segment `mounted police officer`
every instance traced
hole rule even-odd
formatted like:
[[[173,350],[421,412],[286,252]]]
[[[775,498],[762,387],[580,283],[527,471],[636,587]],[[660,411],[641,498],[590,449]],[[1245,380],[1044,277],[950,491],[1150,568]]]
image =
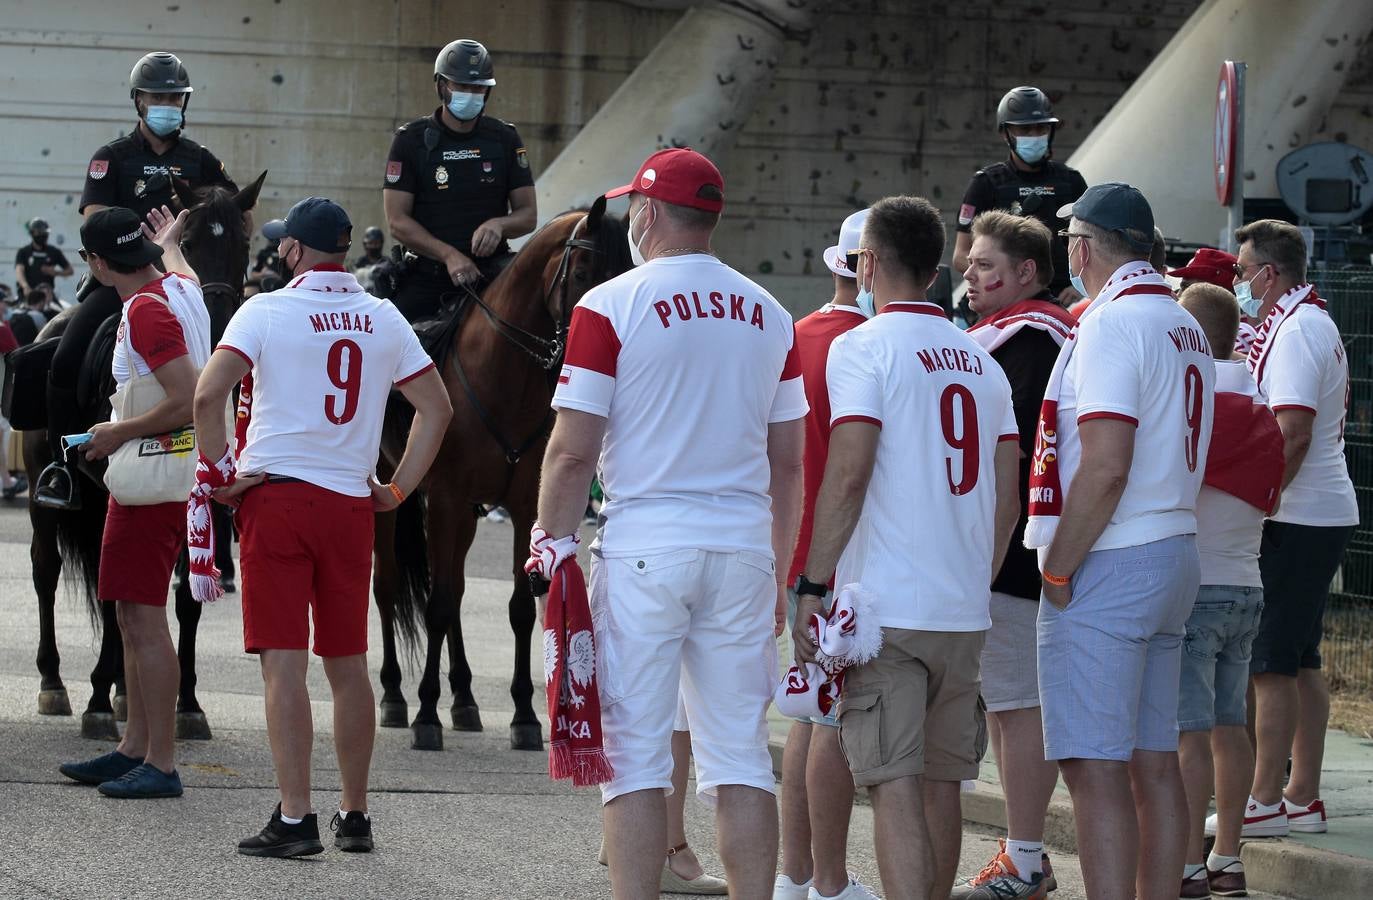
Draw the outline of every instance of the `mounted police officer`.
[[[433,75],[441,106],[430,116],[417,119],[399,129],[389,152],[384,187],[384,209],[392,236],[407,248],[406,271],[394,297],[395,304],[411,321],[438,312],[441,297],[465,286],[474,289],[493,280],[513,255],[506,241],[532,232],[536,223],[536,203],[533,177],[521,138],[513,126],[484,114],[495,81],[493,63],[487,49],[476,40],[451,41],[437,56]]]
[[[1010,149],[1007,160],[987,166],[974,175],[966,191],[959,211],[953,265],[958,273],[966,270],[972,242],[972,222],[980,212],[997,209],[1038,219],[1056,235],[1063,223],[1055,217],[1057,209],[1078,199],[1087,188],[1080,172],[1051,159],[1054,133],[1061,120],[1052,115],[1052,106],[1044,92],[1033,86],[1018,86],[1004,95],[997,108],[997,128]],[[1054,300],[1065,306],[1081,298],[1069,283],[1066,241],[1056,237],[1052,246],[1054,278],[1047,288]]]
[[[98,148],[90,160],[79,210],[85,218],[109,206],[131,208],[142,220],[152,208],[177,207],[171,178],[181,178],[193,188],[218,184],[237,191],[222,164],[208,149],[181,135],[192,87],[186,69],[178,57],[170,52],[152,52],[140,58],[130,73],[130,94],[139,118],[134,131]],[[102,287],[91,279],[82,287],[79,309],[69,321],[51,363],[47,401],[49,438],[56,462],[45,471],[34,492],[35,503],[54,508],[77,508],[76,481],[66,469],[59,447],[60,436],[76,428],[79,417],[76,388],[82,360],[101,323],[121,310],[121,299],[112,288]]]

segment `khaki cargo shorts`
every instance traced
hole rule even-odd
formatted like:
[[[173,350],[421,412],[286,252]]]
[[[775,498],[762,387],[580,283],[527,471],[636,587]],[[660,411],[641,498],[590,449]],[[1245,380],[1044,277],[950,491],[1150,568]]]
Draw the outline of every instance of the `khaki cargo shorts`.
[[[980,659],[986,632],[938,632],[885,628],[882,651],[873,661],[848,671],[839,710],[840,742],[857,786],[872,786],[919,774],[936,781],[961,781],[976,778],[987,743],[985,709],[980,698]]]

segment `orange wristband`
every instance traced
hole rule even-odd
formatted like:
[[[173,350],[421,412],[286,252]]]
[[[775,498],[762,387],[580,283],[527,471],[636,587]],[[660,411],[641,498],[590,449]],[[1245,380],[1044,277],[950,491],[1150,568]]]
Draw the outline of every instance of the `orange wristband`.
[[[388,488],[396,499],[398,503],[403,503],[405,500],[405,494],[393,482],[388,484]]]
[[[1058,576],[1045,569],[1042,573],[1043,580],[1055,586],[1067,586],[1070,582],[1071,576]]]

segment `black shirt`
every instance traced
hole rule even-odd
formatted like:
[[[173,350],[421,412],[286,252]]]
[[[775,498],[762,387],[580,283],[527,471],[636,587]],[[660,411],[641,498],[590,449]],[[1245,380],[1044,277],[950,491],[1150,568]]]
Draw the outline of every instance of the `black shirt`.
[[[17,250],[15,264],[23,267],[25,281],[31,289],[41,284],[53,285],[55,280],[54,275],[44,274],[42,267],[48,265],[55,266],[59,271],[68,268],[70,264],[61,250],[50,244],[38,249],[32,242]]]
[[[470,257],[472,234],[484,221],[509,214],[511,191],[534,184],[524,145],[513,125],[482,115],[473,131],[465,135],[447,128],[438,110],[431,116],[415,120],[397,130],[388,158],[383,189],[403,191],[415,195],[411,216],[434,237]],[[508,252],[508,243],[502,240],[493,257]]]
[[[1056,217],[1060,206],[1076,201],[1086,190],[1086,183],[1080,172],[1050,159],[1037,170],[1021,171],[1009,161],[996,163],[978,171],[973,177],[965,193],[959,213],[957,231],[970,233],[972,220],[978,213],[992,209],[1004,210],[1013,214],[1031,216],[1046,225],[1055,236],[1053,246],[1054,277],[1048,288],[1056,295],[1070,284],[1068,270],[1066,241],[1057,238],[1057,232],[1066,227],[1067,221]]]
[[[160,155],[154,152],[136,125],[133,132],[97,149],[89,164],[80,206],[83,212],[88,205],[120,206],[132,209],[142,218],[154,207],[164,205],[174,206],[170,179],[161,191],[147,191],[147,181],[156,174],[178,177],[197,187],[219,184],[237,192],[237,187],[226,173],[223,164],[206,148],[186,137],[175,138],[166,153]]]
[[[1020,436],[1019,440],[1022,453],[1019,469],[1019,487],[1021,510],[1003,566],[992,585],[992,591],[1037,601],[1040,595],[1041,582],[1036,552],[1025,547],[1023,541],[1028,515],[1028,484],[1040,411],[1049,377],[1059,352],[1059,346],[1047,332],[1034,327],[1024,327],[991,354],[1004,371],[1012,389],[1013,408]]]

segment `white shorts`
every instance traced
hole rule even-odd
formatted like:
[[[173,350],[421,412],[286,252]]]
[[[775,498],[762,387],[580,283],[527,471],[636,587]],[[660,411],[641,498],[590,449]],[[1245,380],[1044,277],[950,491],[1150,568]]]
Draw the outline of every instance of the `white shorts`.
[[[727,553],[687,549],[633,556],[604,558],[593,552],[591,568],[591,606],[597,646],[597,673],[606,753],[617,775],[602,787],[603,803],[630,792],[651,789],[671,790],[671,737],[680,701],[690,722],[699,796],[710,802],[720,785],[744,785],[775,793],[766,719],[777,670],[773,629],[776,586],[772,557],[749,551]]]

